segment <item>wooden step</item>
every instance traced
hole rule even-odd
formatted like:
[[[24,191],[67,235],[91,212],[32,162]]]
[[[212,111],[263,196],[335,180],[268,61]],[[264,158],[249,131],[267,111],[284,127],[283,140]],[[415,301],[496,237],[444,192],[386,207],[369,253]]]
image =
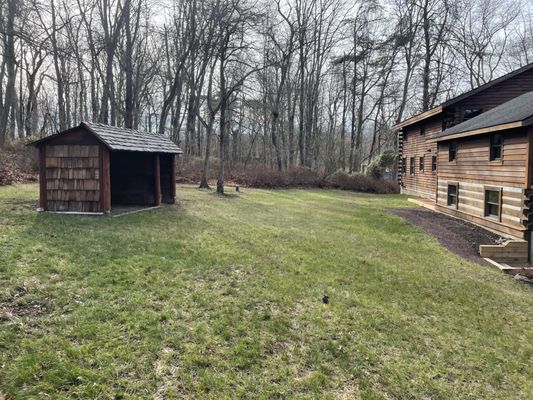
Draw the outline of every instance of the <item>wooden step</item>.
[[[510,265],[506,263],[502,262],[497,262],[489,258],[484,258],[486,261],[495,266],[501,271],[512,275],[519,274],[530,275],[530,274],[533,270],[533,268],[516,265]]]
[[[479,245],[479,253],[481,257],[488,258],[501,263],[527,263],[528,259],[528,242],[524,240],[509,240],[500,245]]]

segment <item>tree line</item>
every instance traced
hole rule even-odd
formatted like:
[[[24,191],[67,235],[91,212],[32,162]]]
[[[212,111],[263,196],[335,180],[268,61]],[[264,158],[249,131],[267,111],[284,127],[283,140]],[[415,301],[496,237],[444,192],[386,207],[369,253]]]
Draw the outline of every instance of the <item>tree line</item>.
[[[330,171],[358,172],[385,150],[396,148],[396,138],[391,126],[409,115],[428,109],[466,89],[473,88],[511,70],[533,61],[533,19],[529,3],[513,0],[293,0],[45,0],[0,0],[0,146],[14,139],[52,134],[87,120],[167,135],[184,150],[184,157],[201,157],[205,163],[201,186],[208,187],[207,172],[211,157],[219,158],[217,191],[223,192],[225,165],[238,163],[247,168],[259,164],[282,170],[298,166]]]

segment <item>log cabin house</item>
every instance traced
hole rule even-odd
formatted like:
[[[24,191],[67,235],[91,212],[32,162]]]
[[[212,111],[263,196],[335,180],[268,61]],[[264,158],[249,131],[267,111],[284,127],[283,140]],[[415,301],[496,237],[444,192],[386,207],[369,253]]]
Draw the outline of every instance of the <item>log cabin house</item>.
[[[427,111],[399,123],[395,127],[399,132],[399,182],[402,193],[429,199],[434,209],[475,223],[509,237],[530,241],[533,220],[528,207],[533,193],[533,63],[482,86],[463,94]]]
[[[162,203],[174,203],[176,196],[176,156],[182,152],[170,139],[158,134],[153,134],[101,124],[82,122],[80,125],[51,136],[30,143],[38,148],[40,169],[39,176],[40,191],[39,208],[43,211],[89,214],[107,214],[116,206],[157,206]]]

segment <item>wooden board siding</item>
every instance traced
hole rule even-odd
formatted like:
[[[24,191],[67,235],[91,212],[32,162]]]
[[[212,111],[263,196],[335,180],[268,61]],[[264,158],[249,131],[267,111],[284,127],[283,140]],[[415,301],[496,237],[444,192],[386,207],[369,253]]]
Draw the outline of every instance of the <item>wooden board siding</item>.
[[[454,115],[454,125],[463,121],[463,110],[467,108],[481,108],[483,112],[487,111],[510,100],[528,92],[533,91],[533,70],[528,70],[524,72],[499,83],[495,85],[458,102],[447,108],[451,108]]]
[[[45,152],[46,203],[46,210],[53,211],[97,212],[101,211],[100,202],[100,154],[98,145],[87,144],[89,145],[48,145],[44,146]]]
[[[400,177],[402,192],[408,194],[414,195],[431,199],[435,199],[436,193],[437,174],[431,171],[431,166],[432,156],[437,154],[437,143],[428,143],[427,140],[441,133],[442,129],[442,122],[440,118],[435,118],[423,124],[415,125],[405,129],[403,135],[400,163],[402,158],[406,158],[406,173]],[[413,176],[410,173],[410,158],[415,157],[415,167]],[[419,171],[419,161],[421,156],[424,156],[424,171]],[[421,129],[423,125],[425,129],[425,133],[421,135]]]
[[[457,156],[455,161],[448,161],[448,153],[449,143],[445,142],[438,145],[438,176],[437,209],[444,212],[475,222],[479,224],[506,234],[522,238],[526,229],[523,219],[527,211],[524,201],[528,176],[529,137],[525,129],[516,129],[511,131],[503,132],[504,138],[501,161],[489,161],[489,135],[466,138],[457,141]],[[501,216],[498,220],[485,216],[485,189],[495,189],[501,191]],[[447,206],[447,194],[448,184],[458,184],[458,206]]]

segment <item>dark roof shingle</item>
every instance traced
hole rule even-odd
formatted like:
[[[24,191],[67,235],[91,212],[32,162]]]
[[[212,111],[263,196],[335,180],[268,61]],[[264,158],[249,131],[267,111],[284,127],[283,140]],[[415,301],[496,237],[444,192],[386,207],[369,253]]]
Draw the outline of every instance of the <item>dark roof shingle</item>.
[[[163,153],[173,153],[178,154],[182,152],[180,148],[168,138],[162,135],[154,133],[142,132],[133,129],[121,128],[103,124],[97,123],[82,122],[81,125],[85,127],[103,141],[111,150],[132,151]]]
[[[471,131],[509,123],[523,121],[533,116],[533,92],[528,92],[483,113],[473,118],[445,130],[437,137],[442,137]]]

